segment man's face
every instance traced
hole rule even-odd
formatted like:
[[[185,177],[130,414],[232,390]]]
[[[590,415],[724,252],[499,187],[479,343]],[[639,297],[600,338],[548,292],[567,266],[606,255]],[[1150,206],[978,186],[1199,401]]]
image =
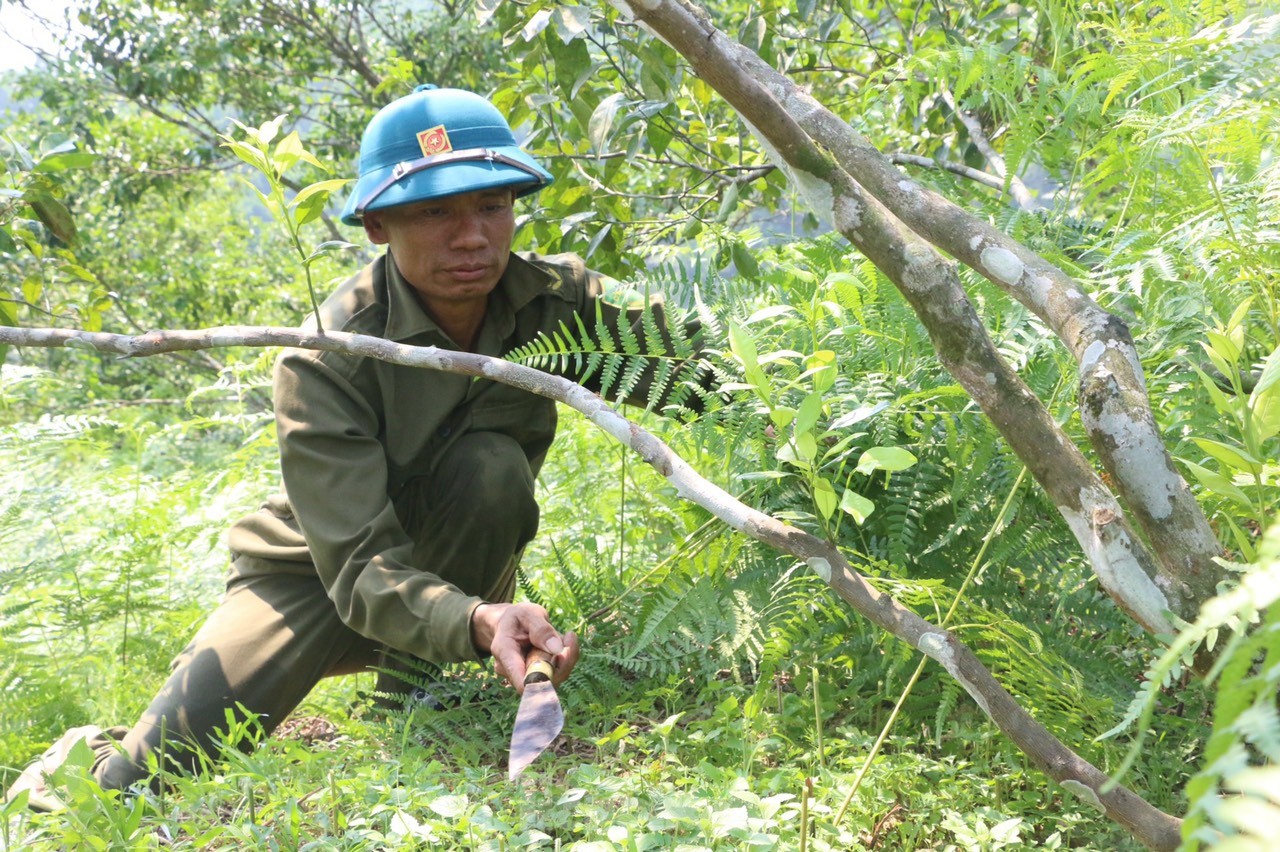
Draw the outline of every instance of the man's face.
[[[467,193],[364,213],[363,221],[367,235],[374,244],[387,244],[402,276],[418,293],[428,310],[434,312],[459,308],[468,302],[482,304],[505,271],[514,234],[513,191],[506,187]]]

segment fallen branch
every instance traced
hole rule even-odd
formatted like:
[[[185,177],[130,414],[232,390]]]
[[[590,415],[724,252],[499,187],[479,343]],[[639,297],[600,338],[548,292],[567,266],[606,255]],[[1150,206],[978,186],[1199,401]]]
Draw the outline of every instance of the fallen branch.
[[[939,662],[986,714],[1045,774],[1119,823],[1150,848],[1175,850],[1180,838],[1180,820],[1157,809],[1126,787],[1108,785],[1109,777],[1063,744],[1021,707],[968,647],[950,632],[928,622],[886,594],[875,589],[832,544],[749,507],[703,477],[653,434],[626,419],[599,397],[576,383],[524,366],[482,355],[404,345],[373,337],[336,332],[321,335],[289,328],[225,327],[196,331],[164,331],[135,336],[69,330],[0,327],[0,345],[76,348],[131,357],[232,346],[280,346],[342,352],[398,364],[491,379],[568,405],[637,454],[675,486],[678,495],[706,509],[732,528],[804,562],[860,615]]]

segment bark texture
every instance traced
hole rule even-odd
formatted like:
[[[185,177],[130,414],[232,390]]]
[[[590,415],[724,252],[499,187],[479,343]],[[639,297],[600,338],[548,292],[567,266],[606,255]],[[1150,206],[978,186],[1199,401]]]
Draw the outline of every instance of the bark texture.
[[[1191,622],[1224,573],[1213,560],[1221,551],[1205,516],[1169,457],[1151,412],[1141,366],[1126,324],[1100,308],[1067,274],[988,224],[911,180],[852,128],[751,51],[718,30],[701,8],[686,0],[617,0],[617,5],[681,53],[697,74],[736,109],[812,206],[897,284],[924,322],[944,364],[981,406],[1062,512],[1107,592],[1137,621],[1157,636],[1172,633],[1166,610]],[[1033,311],[1057,334],[1079,363],[1081,417],[1093,444],[1124,505],[994,350],[955,273],[934,247],[978,271]]]
[[[805,563],[860,615],[939,662],[988,716],[1043,771],[1069,791],[1097,807],[1152,849],[1173,850],[1179,844],[1181,820],[1157,809],[1135,793],[1119,785],[1108,789],[1108,776],[1063,744],[1021,707],[966,645],[950,632],[923,619],[886,594],[879,592],[829,543],[749,507],[700,475],[655,435],[626,419],[597,395],[568,380],[488,356],[404,345],[374,337],[336,332],[320,334],[282,328],[226,327],[195,331],[166,331],[134,336],[68,330],[0,327],[0,345],[77,348],[131,357],[232,346],[280,346],[346,352],[399,364],[492,379],[566,404],[587,416],[592,423],[632,450],[673,484],[680,496],[708,510],[727,525]]]

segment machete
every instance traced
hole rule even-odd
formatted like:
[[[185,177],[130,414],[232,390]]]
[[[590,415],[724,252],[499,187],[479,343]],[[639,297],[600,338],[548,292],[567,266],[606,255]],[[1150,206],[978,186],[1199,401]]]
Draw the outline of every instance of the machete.
[[[509,760],[509,780],[514,781],[528,765],[552,743],[562,730],[564,717],[552,678],[552,655],[534,647],[528,659],[523,694],[518,708],[511,741]]]

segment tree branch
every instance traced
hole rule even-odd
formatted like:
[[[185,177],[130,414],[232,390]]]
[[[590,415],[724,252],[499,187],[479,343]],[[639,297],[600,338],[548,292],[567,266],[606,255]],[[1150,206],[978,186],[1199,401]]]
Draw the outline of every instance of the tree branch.
[[[977,401],[1062,512],[1108,592],[1152,633],[1169,634],[1165,608],[1190,621],[1224,574],[1214,560],[1221,550],[1189,488],[1175,469],[1154,422],[1136,350],[1124,322],[1099,308],[1067,275],[1003,233],[906,177],[862,136],[749,49],[718,31],[705,11],[686,0],[618,0],[636,18],[662,37],[752,125],[753,131],[815,208],[896,284],[924,322],[944,364]],[[1080,363],[1082,418],[1093,444],[1152,546],[1150,552],[1128,523],[1115,496],[994,349],[955,275],[929,242],[977,270],[1025,304],[1056,331]]]
[[[1003,191],[1004,183],[1001,177],[961,164],[923,156],[899,152],[895,152],[887,155],[890,161],[895,164],[913,165],[926,168],[947,171],[982,184],[990,188]]]
[[[1071,528],[1105,591],[1138,623],[1157,636],[1174,634],[1168,611],[1182,612],[1195,608],[1153,581],[1159,566],[1124,517],[1120,505],[1079,450],[994,346],[962,287],[954,266],[852,178],[830,150],[812,140],[795,115],[746,70],[755,54],[720,33],[698,8],[676,1],[646,3],[642,20],[671,41],[700,75],[734,107],[810,204],[898,287],[924,325],[943,364],[976,401],[1051,498]]]
[[[702,74],[720,64],[750,85],[745,97],[767,98],[792,117],[814,141],[830,152],[859,183],[913,231],[989,279],[1031,310],[1057,334],[1079,364],[1081,418],[1094,447],[1149,543],[1162,570],[1158,582],[1186,620],[1193,620],[1200,604],[1214,596],[1223,572],[1215,560],[1222,551],[1205,516],[1168,453],[1152,415],[1141,363],[1126,323],[1097,305],[1069,275],[1015,240],[936,193],[911,180],[893,165],[864,137],[753,52],[725,37],[710,39],[713,28],[704,11],[685,0],[654,0],[632,5],[650,7],[643,19],[673,46],[696,23],[704,37],[678,50],[691,60],[688,50],[715,51],[697,67]]]
[[[1162,812],[1123,786],[1109,787],[1109,777],[1063,744],[1021,707],[966,645],[949,631],[933,625],[869,583],[833,545],[745,505],[718,486],[706,480],[656,436],[622,416],[597,395],[566,379],[489,356],[398,344],[381,338],[337,332],[318,334],[294,329],[250,327],[225,327],[196,331],[165,331],[132,336],[61,329],[0,327],[0,345],[76,348],[131,357],[231,346],[280,346],[342,352],[397,364],[490,379],[569,405],[643,459],[674,486],[679,496],[706,509],[732,528],[804,562],[860,615],[940,663],[976,702],[980,709],[1050,777],[1121,824],[1150,848],[1174,850],[1180,839],[1180,820]]]
[[[960,107],[947,87],[943,85],[939,87],[941,96],[966,129],[971,140],[990,164],[997,175],[1008,182],[1008,189],[1017,205],[1023,210],[1032,211],[1043,206],[1032,195],[1024,183],[1015,175],[1010,175],[1003,156],[994,148],[977,118]]]

